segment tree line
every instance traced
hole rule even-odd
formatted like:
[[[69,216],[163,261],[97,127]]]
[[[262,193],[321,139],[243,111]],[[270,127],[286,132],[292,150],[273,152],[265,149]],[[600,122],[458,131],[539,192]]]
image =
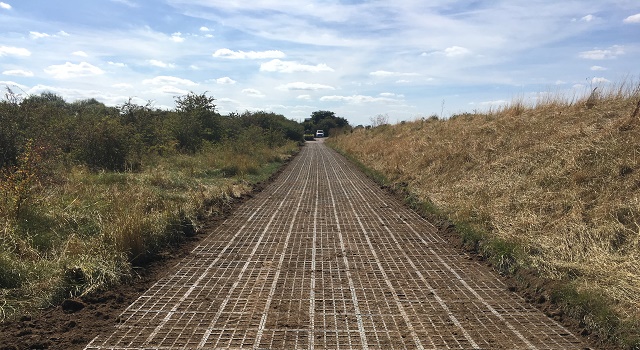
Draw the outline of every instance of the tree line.
[[[304,126],[279,114],[265,111],[222,114],[217,112],[214,98],[205,93],[197,94],[192,92],[175,98],[176,109],[166,110],[154,108],[151,103],[142,106],[130,100],[118,106],[111,107],[92,98],[68,103],[61,96],[50,92],[22,97],[8,88],[5,97],[0,103],[0,172],[18,166],[24,156],[35,152],[47,159],[58,159],[71,164],[84,165],[93,170],[123,171],[139,169],[143,157],[151,154],[194,153],[201,151],[209,144],[232,143],[236,145],[243,144],[249,153],[252,144],[261,143],[274,148],[290,141],[303,141]]]
[[[320,110],[312,113],[310,117],[306,119],[303,123],[305,134],[314,134],[318,130],[323,130],[326,136],[330,136],[331,133],[339,133],[352,129],[346,118],[336,116],[333,111]]]

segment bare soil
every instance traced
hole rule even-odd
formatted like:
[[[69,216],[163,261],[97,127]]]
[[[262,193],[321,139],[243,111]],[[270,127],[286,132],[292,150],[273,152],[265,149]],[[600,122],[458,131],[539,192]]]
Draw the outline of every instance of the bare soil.
[[[194,249],[205,236],[222,221],[231,215],[235,209],[256,193],[260,192],[281,173],[281,169],[264,182],[255,185],[252,193],[233,199],[219,211],[218,215],[207,218],[202,229],[193,236],[185,237],[183,241],[169,248],[162,253],[134,268],[134,276],[128,281],[109,290],[99,291],[89,295],[66,301],[57,307],[44,310],[35,310],[31,313],[0,323],[0,350],[46,349],[65,350],[83,349],[94,338],[100,334],[112,332],[113,326],[118,323],[118,317],[125,309],[161,278],[173,272],[176,265]]]
[[[186,238],[180,245],[176,246],[160,255],[153,261],[149,261],[146,265],[135,269],[135,276],[129,281],[115,287],[111,290],[98,292],[90,295],[67,301],[57,307],[18,317],[16,320],[0,323],[0,350],[45,349],[82,349],[94,338],[103,332],[110,333],[117,322],[118,317],[128,305],[132,303],[158,280],[171,272],[176,264],[193,250],[209,230],[211,226],[215,226],[222,218],[211,218],[204,230],[195,236]]]

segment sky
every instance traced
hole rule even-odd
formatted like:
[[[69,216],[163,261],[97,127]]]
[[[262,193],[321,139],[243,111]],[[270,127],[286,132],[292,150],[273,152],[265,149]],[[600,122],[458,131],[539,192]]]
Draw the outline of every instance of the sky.
[[[465,112],[482,111],[518,99],[533,101],[545,94],[576,95],[597,86],[617,83],[640,75],[640,1],[636,0],[392,0],[318,0],[296,1],[258,0],[249,1],[215,0],[0,0],[0,87],[25,95],[55,92],[68,102],[92,98],[117,107],[130,99],[141,106],[149,102],[156,108],[175,108],[175,98],[191,92],[213,96],[219,113],[265,110],[301,121],[317,110],[331,110],[354,125],[367,125],[374,116],[385,115],[392,123],[437,115],[443,117]]]

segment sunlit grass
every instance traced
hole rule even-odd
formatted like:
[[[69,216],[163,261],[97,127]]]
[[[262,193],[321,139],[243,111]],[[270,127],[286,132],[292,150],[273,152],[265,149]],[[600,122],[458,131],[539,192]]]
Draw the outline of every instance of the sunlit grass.
[[[92,172],[83,167],[74,166],[57,175],[54,182],[39,187],[30,192],[29,205],[23,208],[17,216],[8,211],[0,211],[1,228],[0,233],[0,319],[36,308],[54,305],[62,299],[84,294],[120,283],[131,276],[132,266],[141,264],[168,247],[195,233],[208,216],[219,214],[230,201],[250,191],[254,183],[264,180],[295,152],[297,144],[289,143],[282,147],[270,148],[263,145],[251,145],[253,152],[238,152],[238,145],[211,145],[203,152],[193,155],[148,156],[139,172]]]
[[[635,114],[640,103],[640,83],[626,81],[591,90],[585,95],[544,94],[530,104],[519,98],[511,104],[488,111],[455,115],[448,120],[422,119],[397,125],[357,131],[352,134],[332,138],[332,144],[384,176],[393,184],[407,184],[411,194],[423,202],[432,204],[455,222],[466,222],[476,231],[485,233],[480,249],[495,250],[497,246],[488,242],[501,242],[498,251],[516,251],[512,268],[525,267],[534,269],[543,277],[567,282],[579,293],[605,299],[619,319],[634,323],[640,316],[640,161],[640,116]]]

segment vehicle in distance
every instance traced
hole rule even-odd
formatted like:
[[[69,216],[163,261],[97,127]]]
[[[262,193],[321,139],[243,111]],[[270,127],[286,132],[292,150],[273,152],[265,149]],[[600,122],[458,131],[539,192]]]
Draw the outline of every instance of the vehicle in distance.
[[[322,130],[317,130],[315,136],[317,138],[323,138],[324,136],[324,131]]]

